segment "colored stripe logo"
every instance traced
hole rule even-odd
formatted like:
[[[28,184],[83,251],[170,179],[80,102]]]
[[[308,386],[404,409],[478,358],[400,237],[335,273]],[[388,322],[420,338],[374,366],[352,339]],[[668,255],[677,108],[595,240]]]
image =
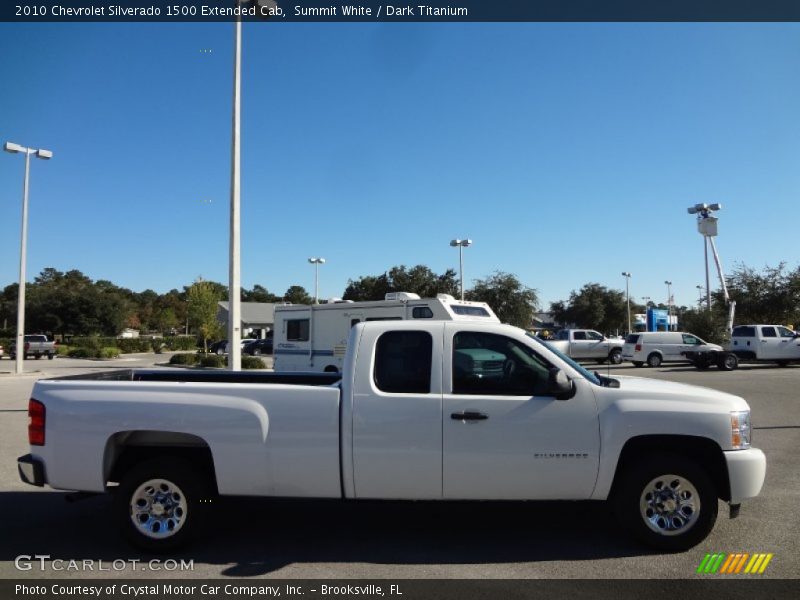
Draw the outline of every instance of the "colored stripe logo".
[[[722,553],[717,553],[711,554],[707,553],[698,567],[696,573],[701,574],[763,574],[774,555],[773,553],[758,553],[754,554],[746,553],[734,553],[730,554]]]

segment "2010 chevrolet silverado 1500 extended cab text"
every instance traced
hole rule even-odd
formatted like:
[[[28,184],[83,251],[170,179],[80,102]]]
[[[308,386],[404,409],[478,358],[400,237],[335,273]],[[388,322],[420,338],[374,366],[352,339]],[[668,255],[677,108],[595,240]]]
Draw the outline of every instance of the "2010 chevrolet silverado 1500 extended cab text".
[[[441,500],[610,500],[622,524],[646,543],[662,549],[686,549],[705,539],[716,521],[719,497],[729,503],[734,517],[741,502],[760,493],[767,465],[763,452],[750,447],[750,411],[744,399],[705,388],[633,377],[606,378],[588,371],[520,329],[498,323],[382,321],[354,325],[342,374],[269,374],[185,371],[125,371],[97,376],[42,380],[35,383],[29,409],[31,453],[18,460],[20,476],[30,484],[99,493],[114,488],[116,518],[130,542],[154,550],[173,548],[193,535],[213,494],[317,498]]]

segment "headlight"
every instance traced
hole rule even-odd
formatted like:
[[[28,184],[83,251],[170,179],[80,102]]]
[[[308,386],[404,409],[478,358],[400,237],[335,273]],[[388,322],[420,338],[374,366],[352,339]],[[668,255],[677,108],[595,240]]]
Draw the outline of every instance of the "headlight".
[[[733,449],[746,449],[750,447],[751,439],[750,411],[736,411],[731,413],[731,443]]]

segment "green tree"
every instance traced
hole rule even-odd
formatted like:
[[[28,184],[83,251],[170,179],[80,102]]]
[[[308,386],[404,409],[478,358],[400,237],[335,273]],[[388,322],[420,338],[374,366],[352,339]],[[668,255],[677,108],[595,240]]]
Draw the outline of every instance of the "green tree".
[[[189,324],[203,337],[204,345],[204,352],[208,351],[208,340],[220,336],[222,327],[217,320],[218,304],[221,296],[219,289],[210,282],[200,280],[196,282],[187,289],[188,311]]]
[[[486,302],[493,310],[502,322],[524,328],[530,327],[533,315],[536,311],[539,303],[536,290],[525,286],[512,274],[497,271],[493,275],[481,280],[476,280],[474,287],[465,294],[466,300]]]
[[[563,323],[570,323],[580,328],[589,328],[596,329],[604,333],[608,333],[627,327],[627,306],[624,292],[617,290],[610,289],[597,283],[588,283],[583,286],[579,292],[572,291],[568,302],[560,301],[551,304],[551,309],[557,321]]]
[[[791,272],[783,261],[775,267],[767,266],[760,272],[741,264],[737,265],[732,275],[727,278],[728,289],[731,299],[736,301],[736,323],[766,323],[792,325],[800,323],[800,266]],[[722,291],[712,293],[713,305],[722,311],[725,303]]]
[[[356,280],[349,280],[342,299],[358,301],[383,300],[387,293],[403,291],[417,294],[421,297],[431,298],[441,293],[455,295],[459,294],[459,286],[455,270],[449,269],[442,274],[436,274],[428,266],[420,265],[408,268],[403,264],[392,268],[384,274],[375,276],[363,276]]]
[[[313,300],[303,286],[295,285],[288,288],[284,296],[284,301],[294,304],[312,304]]]
[[[242,289],[241,298],[243,302],[250,302],[271,303],[280,302],[282,298],[270,292],[264,287],[256,283],[251,290]]]

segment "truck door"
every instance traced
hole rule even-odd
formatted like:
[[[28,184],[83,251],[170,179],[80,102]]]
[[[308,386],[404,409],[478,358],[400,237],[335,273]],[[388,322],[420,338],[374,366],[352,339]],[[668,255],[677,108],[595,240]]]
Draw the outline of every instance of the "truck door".
[[[778,326],[777,329],[780,340],[780,354],[782,359],[789,360],[800,360],[800,337],[797,337],[796,333],[786,327]]]
[[[757,359],[779,359],[782,357],[781,342],[775,326],[760,326],[760,336]]]
[[[590,384],[584,380],[576,381],[576,395],[564,402],[545,393],[550,365],[530,346],[518,339],[482,332],[459,331],[455,323],[445,327],[443,385],[443,498],[451,499],[586,499],[592,493],[599,463],[599,428],[596,401]]]
[[[353,415],[352,420],[354,493],[357,498],[407,499],[440,499],[442,494],[442,409],[441,376],[442,337],[441,328],[427,325],[419,330],[371,330],[365,333],[359,345],[359,371],[353,385]],[[362,356],[366,349],[371,349],[372,355]]]

